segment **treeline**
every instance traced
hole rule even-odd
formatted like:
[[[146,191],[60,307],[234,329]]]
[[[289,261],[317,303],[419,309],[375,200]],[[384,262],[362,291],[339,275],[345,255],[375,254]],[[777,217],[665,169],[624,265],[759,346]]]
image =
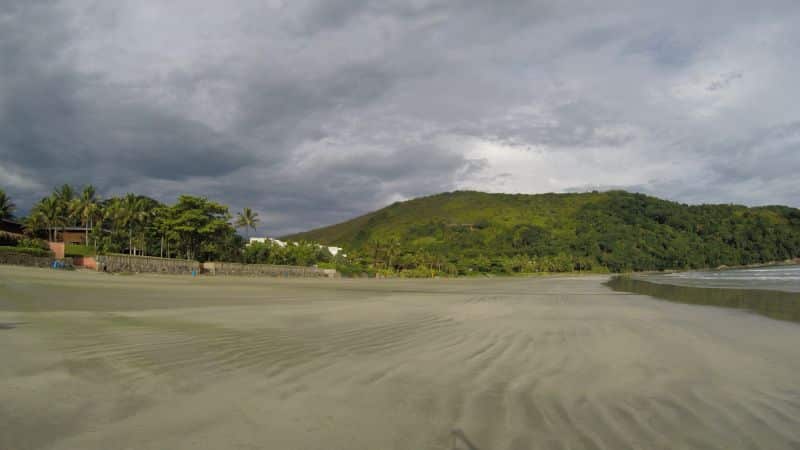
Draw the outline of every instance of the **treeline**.
[[[246,239],[236,232],[236,228],[243,228],[246,234],[257,227],[260,221],[258,214],[247,208],[233,217],[227,206],[202,197],[182,195],[172,204],[166,204],[149,197],[132,193],[102,199],[91,185],[78,190],[66,183],[35,204],[27,217],[21,218],[27,236],[16,243],[19,247],[47,248],[42,242],[35,242],[37,237],[51,241],[62,240],[66,228],[81,227],[88,248],[71,250],[83,253],[115,253],[172,258],[260,263],[311,265],[332,260],[331,255],[314,244],[303,242],[289,245],[285,248],[264,250],[265,245],[246,246]],[[0,190],[0,213],[4,219],[12,219],[15,206],[2,190]]]
[[[100,198],[92,186],[86,186],[80,191],[76,191],[72,186],[65,184],[35,204],[24,221],[25,228],[36,235],[44,235],[51,241],[62,239],[64,230],[69,227],[83,227],[86,241],[96,252],[154,256],[205,260],[237,257],[244,242],[230,223],[231,217],[228,207],[201,197],[181,195],[173,205],[164,204],[150,197],[129,193],[123,196]]]
[[[210,260],[334,267],[347,276],[361,274],[417,277],[583,271],[608,272],[706,268],[755,264],[800,257],[800,209],[781,206],[750,208],[738,205],[687,205],[621,191],[568,194],[519,195],[454,192],[398,203],[348,222],[286,237],[287,245],[270,242],[245,246],[246,240],[235,231],[241,227],[246,235],[259,224],[259,216],[247,207],[234,218],[227,206],[199,197],[183,195],[170,205],[145,196],[130,194],[102,199],[90,185],[78,191],[66,184],[40,200],[23,221],[28,234],[56,240],[65,227],[85,226],[86,240],[93,251]],[[0,190],[0,216],[11,217],[15,205]],[[345,248],[335,257],[314,241]]]
[[[496,274],[500,275],[546,273],[579,272],[591,271],[608,273],[608,269],[594,262],[589,258],[578,258],[565,254],[539,256],[522,254],[508,255],[496,255],[458,251],[441,247],[437,248],[426,246],[422,247],[406,244],[394,239],[384,241],[376,239],[366,243],[359,248],[349,252],[348,257],[337,268],[344,273],[410,277],[461,276],[485,274]]]
[[[746,265],[800,257],[800,209],[780,206],[750,208],[738,205],[687,205],[622,191],[574,194],[513,195],[472,192],[454,192],[402,202],[344,223],[288,237],[317,240],[329,244],[349,247],[354,260],[363,266],[392,273],[434,274],[515,273],[588,271],[611,272],[701,268]]]

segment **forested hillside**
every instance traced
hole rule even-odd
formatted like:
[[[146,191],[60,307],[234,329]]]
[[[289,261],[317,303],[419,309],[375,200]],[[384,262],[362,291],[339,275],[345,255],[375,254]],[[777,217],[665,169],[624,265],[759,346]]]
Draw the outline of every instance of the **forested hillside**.
[[[596,270],[624,271],[695,268],[750,264],[800,257],[800,210],[784,206],[748,207],[736,205],[687,205],[622,191],[562,194],[519,195],[458,191],[401,202],[346,222],[286,237],[293,240],[304,239],[343,247],[367,263],[395,270],[425,266],[448,273]]]

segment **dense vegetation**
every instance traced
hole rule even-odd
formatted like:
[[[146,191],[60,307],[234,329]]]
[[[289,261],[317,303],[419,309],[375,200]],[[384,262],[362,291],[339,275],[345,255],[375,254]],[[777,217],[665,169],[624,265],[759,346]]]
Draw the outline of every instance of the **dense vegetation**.
[[[318,245],[302,241],[282,246],[272,243],[245,246],[246,240],[236,233],[236,228],[243,228],[246,235],[260,223],[259,215],[248,207],[233,218],[227,206],[201,197],[181,195],[174,204],[165,204],[148,197],[131,193],[122,196],[103,199],[98,196],[92,186],[86,186],[79,192],[69,185],[63,185],[35,204],[29,215],[21,220],[24,224],[26,236],[22,238],[14,237],[13,246],[5,250],[47,255],[51,254],[44,240],[55,241],[62,240],[64,228],[80,226],[84,229],[86,245],[65,245],[66,256],[83,256],[101,253],[122,253],[173,258],[295,265],[331,264],[335,260],[326,249]],[[0,189],[0,218],[11,219],[16,206]]]
[[[69,254],[88,254],[94,252],[123,252],[135,255],[150,255],[196,259],[229,258],[238,257],[244,242],[229,222],[231,216],[227,207],[201,197],[180,196],[174,204],[167,205],[148,197],[130,193],[123,196],[100,199],[92,186],[87,186],[80,192],[76,192],[70,185],[63,185],[37,203],[23,222],[28,233],[33,236],[45,237],[52,242],[60,239],[66,227],[83,226],[89,248],[67,248]]]
[[[171,205],[137,194],[100,199],[89,185],[79,193],[66,184],[40,200],[23,220],[27,236],[17,247],[47,249],[36,237],[58,240],[64,227],[84,226],[88,246],[66,248],[69,254],[80,255],[108,252],[197,259],[295,265],[320,265],[337,268],[345,274],[376,274],[410,276],[463,275],[483,273],[515,273],[683,269],[754,264],[800,257],[800,210],[779,205],[753,208],[736,205],[686,205],[622,191],[563,194],[520,195],[457,192],[441,194],[399,203],[343,223],[286,237],[288,246],[270,242],[247,246],[235,228],[242,228],[246,235],[259,224],[258,214],[246,207],[235,219],[226,206],[201,197],[182,195]],[[6,219],[14,217],[15,204],[0,190],[0,214]],[[311,242],[344,247],[346,255],[332,256],[325,248]]]
[[[306,241],[294,242],[281,245],[268,241],[264,243],[253,243],[246,247],[244,251],[244,262],[249,263],[306,266],[310,266],[316,264],[333,262],[335,259],[326,248]]]
[[[16,253],[29,254],[27,255],[46,257],[52,257],[52,252],[48,249],[44,249],[37,247],[30,247],[18,245],[19,246],[0,246],[0,252]]]
[[[687,205],[622,191],[600,193],[519,195],[466,192],[446,193],[399,203],[343,223],[285,237],[289,239],[305,239],[345,247],[355,264],[375,269],[414,275],[437,274],[560,272],[581,270],[613,271],[680,269],[753,264],[800,257],[800,210],[781,206],[749,208],[737,205]]]

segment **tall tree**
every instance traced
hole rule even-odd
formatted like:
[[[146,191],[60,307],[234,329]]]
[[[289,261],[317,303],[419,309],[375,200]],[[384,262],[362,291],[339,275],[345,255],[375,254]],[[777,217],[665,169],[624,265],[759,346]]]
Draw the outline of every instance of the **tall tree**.
[[[121,209],[122,219],[121,224],[128,230],[128,253],[133,255],[133,234],[135,223],[135,217],[137,213],[137,206],[135,194],[129,193],[123,198]]]
[[[3,190],[0,190],[0,219],[11,219],[15,216],[12,215],[16,208],[16,206],[7,195]]]
[[[209,250],[228,233],[234,232],[229,222],[230,214],[226,206],[210,201],[205,198],[185,195],[181,195],[176,204],[172,206],[172,217],[169,223],[172,230],[177,233],[185,251],[187,259],[195,258],[204,245]]]
[[[94,220],[99,216],[100,208],[99,210],[98,200],[95,189],[91,184],[84,187],[84,188],[80,196],[75,201],[76,203],[74,208],[77,215],[80,220],[82,225],[85,229],[85,243],[89,245],[89,229],[93,228]]]
[[[56,241],[56,230],[64,222],[60,213],[59,204],[55,196],[51,195],[43,198],[34,206],[27,224],[30,228],[36,230],[39,226],[44,225],[48,231],[48,241]]]
[[[153,207],[151,204],[152,199],[131,193],[127,193],[122,202],[122,222],[128,231],[129,243],[129,254],[137,255],[137,244],[142,242],[134,242],[135,235],[141,241],[141,235],[148,223]]]
[[[155,221],[157,214],[161,211],[160,207],[163,206],[159,202],[149,197],[143,196],[139,196],[137,203],[137,209],[134,218],[136,226],[137,236],[137,245],[140,255],[145,255],[147,252],[147,234],[159,233],[155,225]]]
[[[113,233],[119,232],[120,229],[124,227],[125,217],[125,213],[121,199],[116,197],[110,199],[106,204],[103,213],[104,219],[108,222]]]
[[[245,230],[246,237],[249,241],[249,229],[253,228],[254,232],[260,222],[259,215],[248,207],[245,207],[241,213],[237,213],[237,218],[235,224],[236,228],[244,228]]]
[[[394,270],[393,263],[393,259],[400,253],[401,247],[400,241],[396,238],[392,237],[386,242],[385,247],[385,253],[388,260],[387,263],[387,268]]]
[[[167,257],[170,257],[169,246],[173,234],[172,229],[172,209],[163,205],[154,210],[153,225],[158,234],[160,241],[160,257],[164,257],[165,247],[166,245],[166,253]]]
[[[55,200],[57,213],[59,217],[58,221],[60,226],[62,227],[62,239],[66,227],[72,224],[75,214],[76,203],[74,202],[75,198],[75,193],[72,187],[68,184],[64,184],[55,190],[53,196]]]

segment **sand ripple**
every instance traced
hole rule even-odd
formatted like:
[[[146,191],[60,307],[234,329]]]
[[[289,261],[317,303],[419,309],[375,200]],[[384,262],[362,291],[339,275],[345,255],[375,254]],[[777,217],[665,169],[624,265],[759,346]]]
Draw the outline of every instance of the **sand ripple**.
[[[104,308],[97,298],[65,300],[71,307],[61,311],[55,299],[50,309],[4,308],[0,322],[23,324],[0,332],[0,358],[9,362],[0,373],[0,448],[104,449],[109,448],[165,449],[229,448],[452,449],[452,429],[459,429],[480,449],[614,449],[637,448],[800,449],[800,326],[724,310],[660,302],[648,298],[609,292],[597,278],[426,282],[318,282],[248,281],[240,287],[218,279],[180,290],[171,278],[131,278],[107,283],[88,295],[154,298],[161,283],[175,309]],[[13,282],[0,293],[13,296]],[[25,293],[35,296],[35,280]]]

